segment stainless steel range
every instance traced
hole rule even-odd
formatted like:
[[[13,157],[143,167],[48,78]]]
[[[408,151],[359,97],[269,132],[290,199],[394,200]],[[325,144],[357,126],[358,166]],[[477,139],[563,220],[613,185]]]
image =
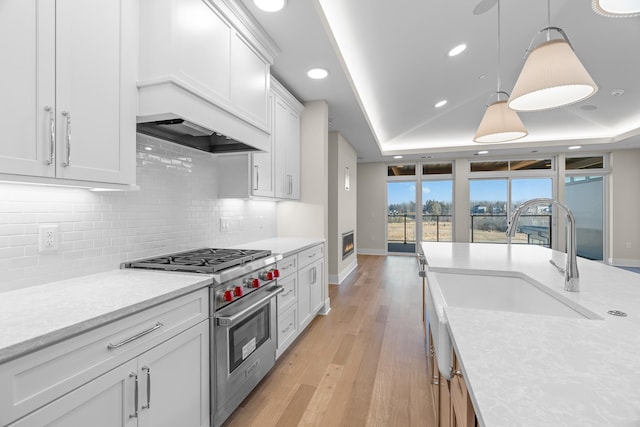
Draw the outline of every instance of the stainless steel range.
[[[212,420],[215,427],[220,426],[274,365],[276,346],[276,295],[283,290],[277,284],[278,271],[275,263],[282,259],[282,255],[273,255],[270,251],[206,248],[123,263],[123,267],[199,273],[209,274],[214,279],[210,293],[211,341],[211,370]]]

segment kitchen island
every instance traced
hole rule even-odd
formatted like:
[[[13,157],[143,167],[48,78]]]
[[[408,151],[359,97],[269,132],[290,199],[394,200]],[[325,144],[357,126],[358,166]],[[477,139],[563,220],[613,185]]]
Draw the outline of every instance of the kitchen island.
[[[427,271],[508,271],[524,275],[603,318],[596,320],[457,307],[444,307],[452,344],[459,360],[479,424],[486,426],[640,426],[640,340],[640,275],[597,262],[579,259],[580,292],[564,292],[564,278],[548,260],[552,259],[562,267],[566,254],[537,246],[522,245],[450,243],[421,243],[428,264]],[[610,310],[624,311],[628,317],[619,317],[608,314]]]

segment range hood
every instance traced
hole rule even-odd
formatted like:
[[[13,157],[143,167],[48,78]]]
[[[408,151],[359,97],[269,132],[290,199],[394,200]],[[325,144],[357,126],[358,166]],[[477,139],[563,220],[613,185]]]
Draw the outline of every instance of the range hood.
[[[170,119],[149,122],[137,123],[137,132],[183,145],[189,147],[212,153],[233,153],[242,152],[259,151],[258,149],[249,145],[217,132],[209,130],[203,127],[184,119]]]

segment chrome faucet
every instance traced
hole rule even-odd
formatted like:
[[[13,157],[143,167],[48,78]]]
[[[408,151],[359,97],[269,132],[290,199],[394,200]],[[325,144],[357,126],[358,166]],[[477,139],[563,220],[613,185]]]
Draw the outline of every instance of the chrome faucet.
[[[565,291],[579,292],[579,274],[577,265],[576,244],[576,224],[574,214],[567,206],[549,198],[537,198],[525,202],[518,207],[513,213],[507,227],[506,233],[509,245],[511,242],[511,238],[515,235],[517,223],[523,211],[532,206],[537,205],[551,205],[559,207],[566,214],[568,231],[567,242],[566,266],[564,270],[557,268],[562,273],[564,273],[565,281]],[[550,262],[555,265],[553,261]]]

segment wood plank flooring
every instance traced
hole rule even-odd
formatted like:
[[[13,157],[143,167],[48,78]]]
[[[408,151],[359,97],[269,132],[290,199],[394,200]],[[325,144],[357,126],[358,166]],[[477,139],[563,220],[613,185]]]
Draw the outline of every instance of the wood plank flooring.
[[[276,365],[225,423],[224,427],[357,426],[436,426],[428,380],[421,303],[421,281],[418,277],[415,258],[404,256],[362,256],[358,257],[358,269],[341,286],[329,285],[332,310],[327,316],[318,316],[286,352],[276,361]]]

